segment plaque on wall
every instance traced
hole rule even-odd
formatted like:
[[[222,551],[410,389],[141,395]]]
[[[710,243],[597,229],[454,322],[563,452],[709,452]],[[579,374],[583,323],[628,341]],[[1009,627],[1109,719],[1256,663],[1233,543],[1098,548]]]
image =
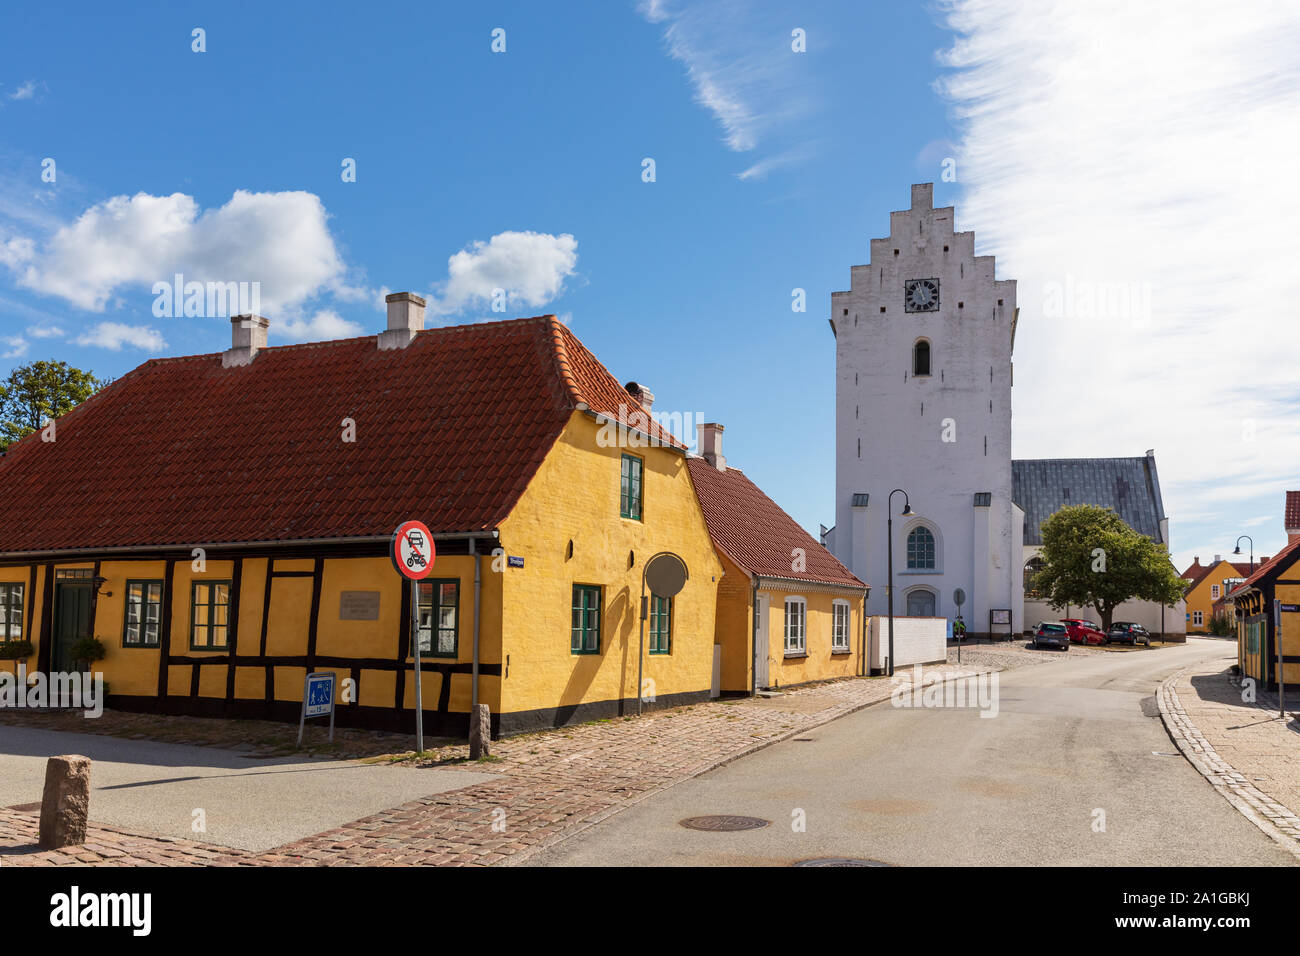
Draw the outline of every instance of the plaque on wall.
[[[339,616],[340,620],[378,620],[380,603],[380,591],[375,591],[341,591]]]

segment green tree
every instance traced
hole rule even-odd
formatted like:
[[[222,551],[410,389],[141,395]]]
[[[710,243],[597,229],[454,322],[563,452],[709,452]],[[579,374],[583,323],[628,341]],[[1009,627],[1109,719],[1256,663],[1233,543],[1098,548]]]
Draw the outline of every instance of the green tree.
[[[1166,551],[1153,540],[1131,529],[1113,510],[1092,505],[1065,506],[1041,524],[1043,568],[1033,578],[1032,584],[1053,608],[1090,605],[1099,613],[1103,630],[1109,630],[1116,607],[1129,599],[1148,600],[1171,606],[1183,596],[1186,581],[1178,575]]]
[[[64,415],[106,385],[108,381],[95,378],[93,374],[60,361],[38,361],[14,369],[6,380],[0,383],[0,450],[7,449],[10,445],[44,426],[47,421]]]

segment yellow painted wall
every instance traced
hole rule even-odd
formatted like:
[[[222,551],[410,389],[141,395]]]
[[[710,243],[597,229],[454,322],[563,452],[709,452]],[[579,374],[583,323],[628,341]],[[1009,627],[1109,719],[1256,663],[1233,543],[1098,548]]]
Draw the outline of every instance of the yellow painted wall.
[[[814,681],[853,676],[857,673],[861,663],[862,621],[861,595],[852,592],[834,593],[792,589],[783,590],[764,588],[763,593],[769,594],[768,610],[769,682],[772,687],[783,687]],[[785,603],[786,597],[801,597],[806,601],[805,656],[786,656],[784,646]],[[836,599],[848,602],[850,615],[849,653],[831,653],[832,639],[833,603]]]
[[[724,573],[718,585],[716,607],[715,642],[722,645],[722,664],[721,687],[722,691],[750,693],[752,687],[753,660],[750,650],[752,639],[752,585],[749,576],[725,554],[718,554]]]
[[[1276,665],[1275,661],[1263,659],[1270,653],[1266,632],[1257,643],[1257,647],[1253,652],[1248,638],[1252,618],[1264,613],[1271,620],[1274,613],[1272,606],[1265,603],[1261,594],[1257,591],[1236,599],[1236,606],[1244,612],[1244,617],[1238,624],[1238,659],[1244,674],[1261,681],[1270,680]],[[1281,617],[1281,649],[1284,657],[1300,657],[1300,612],[1282,612]],[[1276,583],[1273,589],[1274,598],[1284,604],[1300,605],[1300,584]],[[1300,663],[1284,662],[1282,671],[1283,681],[1289,687],[1300,687]],[[1278,575],[1279,581],[1300,580],[1300,557],[1296,557],[1287,568],[1283,568]]]
[[[1187,627],[1189,631],[1195,630],[1208,632],[1214,598],[1212,594],[1212,585],[1219,585],[1221,597],[1223,593],[1223,581],[1232,578],[1239,578],[1243,576],[1227,560],[1217,563],[1210,572],[1204,575],[1200,582],[1185,594],[1185,599],[1187,614]],[[1194,624],[1198,610],[1202,615],[1202,624]]]
[[[600,425],[585,413],[575,412],[514,509],[500,527],[506,554],[524,558],[524,567],[502,569],[503,650],[510,658],[508,677],[503,680],[501,707],[506,714],[594,702],[636,698],[639,640],[638,620],[642,572],[647,559],[660,550],[673,550],[685,560],[691,577],[674,602],[671,655],[644,655],[644,676],[653,682],[657,700],[674,694],[707,692],[711,684],[717,582],[723,570],[711,545],[682,454],[671,449],[600,447]],[[572,589],[576,583],[602,587],[601,645],[599,654],[573,654],[570,645]],[[621,456],[624,452],[644,458],[643,521],[619,517]],[[573,540],[573,557],[566,557],[568,541]]]

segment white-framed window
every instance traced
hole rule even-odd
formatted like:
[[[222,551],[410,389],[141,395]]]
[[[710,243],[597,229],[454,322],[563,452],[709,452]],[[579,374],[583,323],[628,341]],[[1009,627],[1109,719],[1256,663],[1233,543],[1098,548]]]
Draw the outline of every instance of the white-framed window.
[[[849,602],[837,598],[833,603],[832,638],[831,649],[833,653],[843,653],[850,651],[850,628],[851,614]]]
[[[1211,595],[1212,599],[1219,599],[1221,591],[1220,586],[1221,585],[1215,584],[1211,586]]]
[[[1204,613],[1199,610],[1193,611],[1193,626],[1202,626],[1204,622]]]
[[[787,597],[785,601],[784,628],[784,649],[786,654],[806,654],[806,600],[801,597]]]

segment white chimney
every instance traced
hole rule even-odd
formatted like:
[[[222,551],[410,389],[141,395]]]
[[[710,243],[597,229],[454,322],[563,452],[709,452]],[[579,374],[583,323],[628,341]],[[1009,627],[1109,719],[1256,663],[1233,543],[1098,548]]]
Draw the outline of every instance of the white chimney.
[[[704,458],[720,472],[726,472],[726,460],[722,453],[722,434],[725,426],[717,423],[702,423],[697,426],[697,437],[699,452]]]
[[[419,296],[409,292],[400,292],[386,295],[387,311],[387,330],[378,335],[378,349],[383,350],[405,348],[425,326],[425,300]]]
[[[1214,554],[1214,564],[1217,566],[1223,559],[1221,554]]]
[[[259,315],[246,314],[231,317],[232,329],[232,347],[222,354],[222,367],[245,366],[251,363],[259,350],[267,346],[269,320]]]
[[[655,397],[653,393],[647,388],[636,382],[628,382],[624,387],[627,392],[638,402],[647,413],[651,411]]]

